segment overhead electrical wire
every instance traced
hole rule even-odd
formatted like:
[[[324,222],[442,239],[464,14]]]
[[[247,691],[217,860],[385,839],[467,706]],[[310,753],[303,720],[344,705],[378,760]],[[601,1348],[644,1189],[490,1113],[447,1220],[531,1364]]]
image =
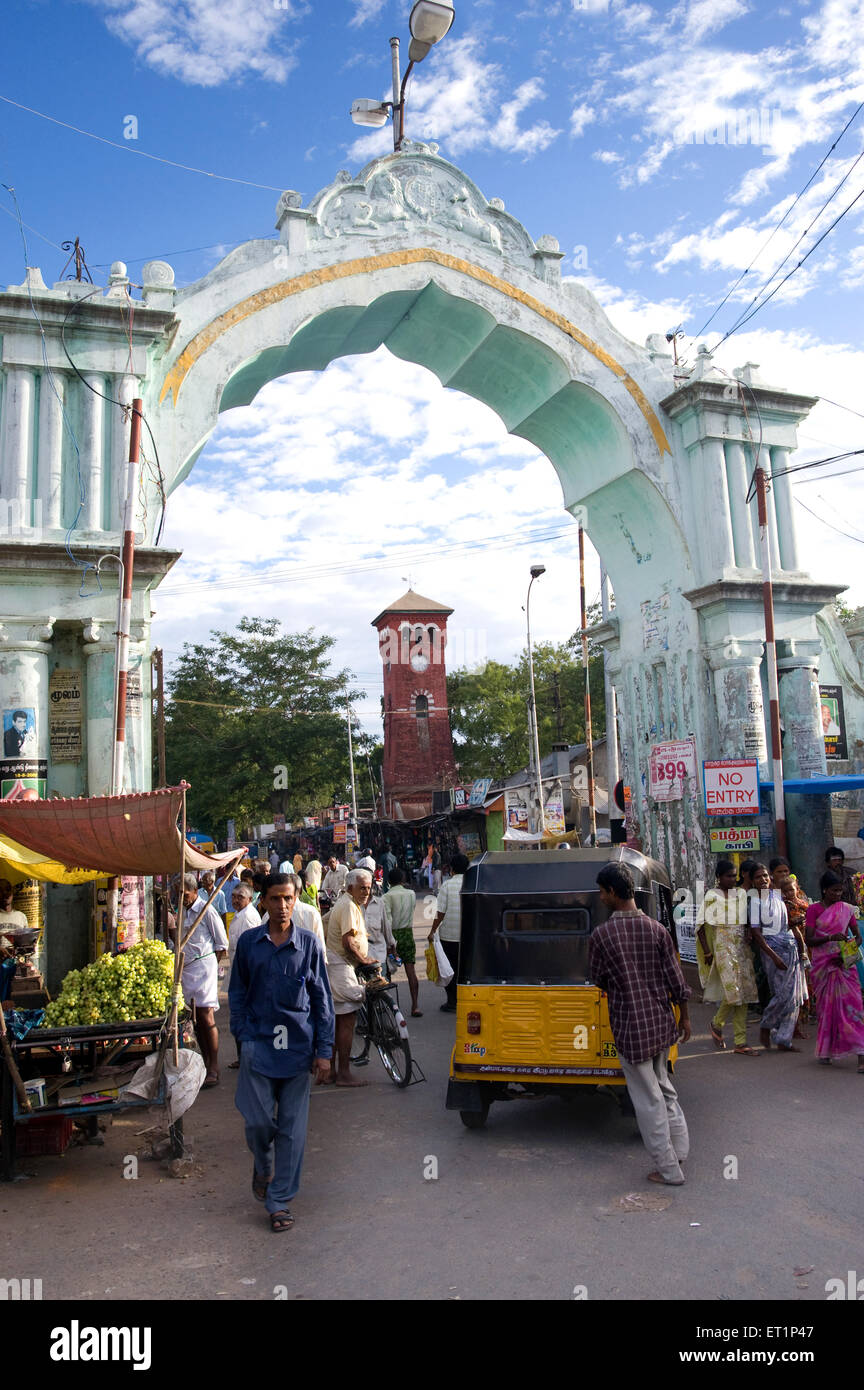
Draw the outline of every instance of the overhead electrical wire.
[[[724,306],[783,225],[825,164],[836,147],[864,107],[864,101],[858,106],[811,175],[744,271],[741,274],[701,328],[689,339],[692,343],[703,334],[719,312]]]
[[[53,117],[0,94],[0,101],[59,126],[109,146],[165,165],[213,179],[269,191],[284,192],[283,188],[275,186],[265,185],[244,179],[218,174],[171,160],[136,149],[130,144],[121,144]]]
[[[795,500],[804,510],[827,527],[842,536],[857,543],[864,544],[864,540],[840,529],[824,518],[820,516],[803,502],[800,498],[796,497]]]
[[[771,479],[777,478],[842,460],[846,458],[864,454],[864,448],[850,450],[825,458],[794,465],[778,471],[772,471],[770,475]]]
[[[70,316],[84,303],[95,295],[103,292],[100,286],[93,291],[72,301],[62,322],[60,333],[61,344],[65,355],[73,371],[86,388],[105,401],[116,406],[125,412],[129,408],[119,401],[94,387],[82,374],[70,354],[66,340],[66,329]],[[146,417],[142,415],[142,420],[150,438],[153,449],[157,474],[153,479],[160,493],[161,505],[160,519],[153,544],[158,547],[164,529],[167,501],[164,476],[154,435]],[[130,362],[132,345],[131,334],[131,326],[134,304],[127,292],[127,300],[130,307],[130,323],[128,332],[130,347]]]
[[[774,296],[782,287],[805,263],[823,241],[864,194],[864,187],[822,234],[807,252],[760,303],[757,302],[807,234],[809,233],[858,164],[864,157],[863,149],[850,168],[786,255],[762,286],[732,326],[713,348],[714,353],[736,331],[753,318]]]
[[[572,531],[573,522],[561,529],[527,534],[510,533],[476,542],[459,542],[425,551],[398,552],[391,556],[381,556],[365,561],[340,565],[313,565],[263,571],[252,575],[221,575],[211,579],[172,586],[160,585],[160,595],[178,595],[228,584],[233,588],[258,585],[284,579],[313,578],[334,575],[347,575],[399,567],[408,561],[419,562],[425,559],[432,560],[448,554],[468,553],[507,545],[522,546],[561,538]]]

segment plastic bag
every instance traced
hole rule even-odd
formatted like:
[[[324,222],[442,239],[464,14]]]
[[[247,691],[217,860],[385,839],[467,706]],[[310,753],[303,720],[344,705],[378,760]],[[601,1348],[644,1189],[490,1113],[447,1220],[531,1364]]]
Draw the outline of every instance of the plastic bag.
[[[425,954],[427,978],[430,983],[437,984],[439,981],[439,974],[437,958],[435,947],[430,941],[426,948]]]
[[[436,932],[433,943],[436,956],[438,976],[437,983],[443,987],[449,985],[455,973]]]
[[[182,1048],[179,1052],[176,1066],[170,1051],[165,1059],[164,1072],[166,1082],[168,1119],[171,1124],[175,1123],[194,1102],[206,1076],[206,1068],[200,1053]],[[153,1101],[158,1091],[159,1081],[154,1077],[158,1053],[150,1054],[128,1084],[121,1089],[121,1097],[134,1096]]]

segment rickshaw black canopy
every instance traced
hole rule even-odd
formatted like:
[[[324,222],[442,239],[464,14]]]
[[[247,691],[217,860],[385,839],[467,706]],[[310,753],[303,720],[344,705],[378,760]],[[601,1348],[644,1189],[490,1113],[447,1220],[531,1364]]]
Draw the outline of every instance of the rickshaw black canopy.
[[[634,879],[636,902],[641,909],[664,924],[674,935],[671,882],[664,866],[625,845],[583,850],[512,851],[488,853],[470,867],[463,880],[461,900],[461,940],[457,978],[459,984],[589,984],[588,964],[590,932],[608,916],[595,881],[605,863],[620,862],[628,867]]]

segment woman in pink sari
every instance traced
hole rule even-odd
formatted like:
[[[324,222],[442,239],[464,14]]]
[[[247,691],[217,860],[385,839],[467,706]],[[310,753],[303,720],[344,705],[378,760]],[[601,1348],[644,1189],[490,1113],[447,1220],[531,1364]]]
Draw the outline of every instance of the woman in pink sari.
[[[860,948],[861,938],[855,909],[841,898],[844,881],[830,869],[820,879],[822,899],[808,908],[805,919],[805,936],[812,955],[811,981],[816,1000],[818,1013],[817,1058],[822,1065],[830,1065],[833,1056],[857,1053],[859,1074],[864,1074],[864,1002],[854,959],[850,958],[852,942]]]

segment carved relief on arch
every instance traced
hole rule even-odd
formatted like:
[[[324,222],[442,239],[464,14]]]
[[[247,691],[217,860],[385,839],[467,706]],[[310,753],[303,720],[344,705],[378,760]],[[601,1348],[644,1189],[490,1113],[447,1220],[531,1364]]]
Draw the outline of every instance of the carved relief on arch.
[[[390,156],[371,162],[354,180],[343,174],[311,201],[309,211],[315,216],[309,227],[312,237],[335,239],[343,236],[378,237],[396,232],[436,228],[451,241],[455,233],[495,253],[522,259],[528,269],[537,274],[535,243],[521,224],[505,210],[500,199],[487,200],[480,190],[454,166],[436,156],[433,147],[416,143],[395,158]]]

